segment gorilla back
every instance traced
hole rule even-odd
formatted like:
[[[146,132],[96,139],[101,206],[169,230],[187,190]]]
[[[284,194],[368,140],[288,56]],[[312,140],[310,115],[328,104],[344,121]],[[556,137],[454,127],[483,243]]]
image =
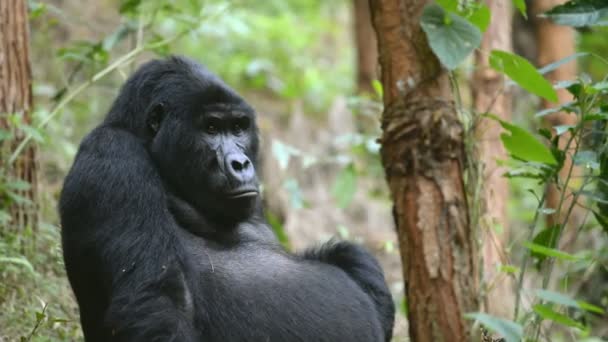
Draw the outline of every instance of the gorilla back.
[[[253,109],[236,93],[203,67],[188,59],[175,57],[146,63],[124,85],[105,120],[84,139],[64,185],[60,201],[64,258],[69,279],[79,304],[83,330],[87,341],[389,341],[392,334],[394,306],[381,269],[375,259],[361,247],[345,242],[331,242],[300,254],[290,254],[283,250],[262,217],[256,172],[258,148],[257,128]]]

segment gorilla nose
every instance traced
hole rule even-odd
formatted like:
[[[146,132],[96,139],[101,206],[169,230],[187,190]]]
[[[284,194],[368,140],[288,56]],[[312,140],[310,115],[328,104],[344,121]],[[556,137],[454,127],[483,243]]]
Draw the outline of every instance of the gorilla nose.
[[[230,153],[226,158],[226,163],[227,169],[231,176],[242,182],[247,182],[252,181],[255,175],[255,171],[253,166],[251,162],[246,155],[238,153]]]

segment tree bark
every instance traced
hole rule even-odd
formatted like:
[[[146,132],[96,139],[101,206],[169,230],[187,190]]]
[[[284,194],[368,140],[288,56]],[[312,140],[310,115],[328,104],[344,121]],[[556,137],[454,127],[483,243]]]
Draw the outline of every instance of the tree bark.
[[[546,18],[539,17],[538,15],[558,5],[563,4],[567,0],[539,0],[533,2],[532,12],[536,21],[536,40],[538,47],[537,63],[540,67],[562,59],[575,53],[575,31],[570,27],[557,25]],[[547,188],[546,207],[556,209],[559,205],[562,191],[566,191],[565,199],[562,205],[561,218],[554,214],[547,216],[547,226],[551,227],[562,222],[565,218],[565,213],[572,202],[573,197],[570,189],[562,189],[552,185]],[[561,66],[546,76],[552,82],[567,80],[574,80],[576,76],[576,62],[572,61]],[[560,125],[576,125],[578,117],[574,114],[559,112],[544,117],[544,124],[550,128]],[[569,228],[565,235],[564,241],[568,241],[575,228],[582,224],[584,213],[576,206],[568,220],[567,228]],[[566,180],[572,161],[572,154],[576,147],[576,143],[572,142],[569,149],[564,167],[560,172],[559,177],[562,182]],[[565,103],[574,99],[572,95],[565,89],[557,89],[559,103]],[[564,149],[570,137],[570,133],[565,133],[559,139],[559,148]],[[572,174],[575,180],[582,175],[581,168],[574,167]],[[557,105],[543,100],[542,108],[549,108]]]
[[[19,195],[35,203],[37,181],[36,180],[36,151],[33,145],[25,149],[13,165],[7,165],[7,161],[15,147],[21,142],[24,137],[23,131],[11,124],[8,115],[17,115],[21,117],[21,123],[30,124],[29,113],[32,107],[31,76],[31,70],[29,62],[29,34],[27,4],[25,0],[12,0],[8,1],[0,1],[0,129],[10,131],[15,138],[4,141],[0,147],[2,151],[1,160],[5,175],[10,181],[19,180],[28,182],[31,186],[29,190],[16,191]],[[21,229],[27,227],[34,228],[37,223],[37,209],[30,203],[13,203],[8,209],[12,219],[9,226]]]
[[[359,93],[373,93],[372,81],[377,78],[378,55],[377,46],[376,34],[372,26],[369,4],[368,0],[354,0],[354,28],[357,59],[357,89]]]
[[[502,128],[497,121],[482,117],[475,128],[478,157],[483,166],[483,175],[481,227],[483,263],[483,281],[487,288],[484,300],[485,310],[493,315],[510,319],[513,313],[514,299],[512,278],[496,269],[499,265],[508,263],[503,246],[508,237],[508,225],[507,206],[509,194],[508,180],[502,176],[507,169],[498,165],[497,160],[507,160],[507,154],[500,138]],[[493,49],[512,51],[511,30],[511,2],[500,0],[490,0],[486,2],[492,13],[491,23],[484,35],[480,48],[476,53],[476,72],[474,73],[472,89],[475,109],[477,113],[492,113],[508,122],[511,118],[511,94],[503,87],[504,79],[502,75],[491,68],[488,56]],[[499,226],[500,230],[495,229]]]
[[[463,318],[463,313],[477,310],[477,284],[475,280],[476,270],[473,233],[470,226],[462,176],[464,159],[463,130],[454,106],[448,76],[430,49],[419,23],[422,10],[429,0],[370,0],[374,28],[377,34],[380,58],[384,108],[382,119],[381,155],[394,206],[394,216],[398,232],[408,306],[409,332],[412,341],[469,341],[469,326]]]

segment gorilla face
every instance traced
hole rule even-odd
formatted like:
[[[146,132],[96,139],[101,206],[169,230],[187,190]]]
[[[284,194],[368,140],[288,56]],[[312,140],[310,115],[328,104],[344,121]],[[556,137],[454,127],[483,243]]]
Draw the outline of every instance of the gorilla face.
[[[154,103],[147,114],[147,123],[152,135],[149,150],[169,188],[178,196],[190,203],[210,220],[226,224],[240,222],[248,218],[253,212],[259,195],[257,178],[255,170],[258,146],[257,128],[255,122],[255,115],[251,107],[234,92],[218,81],[209,83],[193,82],[181,85],[172,97],[166,96],[164,101]]]

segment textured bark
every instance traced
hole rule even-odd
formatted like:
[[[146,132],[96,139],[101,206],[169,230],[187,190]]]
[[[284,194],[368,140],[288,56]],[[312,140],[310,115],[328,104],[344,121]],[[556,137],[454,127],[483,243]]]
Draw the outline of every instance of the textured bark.
[[[370,0],[373,22],[378,38],[385,110],[382,119],[381,156],[394,205],[394,216],[398,232],[408,306],[409,332],[412,341],[467,341],[469,337],[469,325],[463,318],[463,313],[477,310],[477,284],[474,277],[476,271],[473,235],[470,226],[462,176],[464,156],[463,147],[463,129],[454,107],[447,75],[430,49],[419,23],[423,6],[431,1],[413,0]]]
[[[31,71],[29,61],[29,35],[27,5],[25,0],[12,0],[8,1],[0,1],[0,128],[12,131],[16,138],[1,145],[1,167],[6,168],[6,161],[16,146],[23,138],[23,133],[10,125],[7,116],[11,114],[21,115],[23,123],[30,124],[29,112],[32,104],[31,79]],[[4,170],[11,178],[26,181],[32,185],[30,190],[18,192],[20,195],[34,202],[36,191],[36,149],[32,146],[25,149],[15,163]],[[18,228],[23,228],[27,226],[34,228],[37,222],[37,210],[32,204],[14,204],[8,209],[12,219],[11,226]]]
[[[483,165],[483,186],[481,196],[482,213],[481,218],[483,266],[483,280],[487,288],[484,304],[486,311],[496,316],[511,318],[513,311],[514,298],[512,278],[497,270],[498,265],[508,263],[504,250],[504,244],[508,237],[508,226],[507,205],[509,194],[508,180],[502,176],[507,169],[497,164],[497,160],[507,160],[507,154],[500,139],[502,128],[495,120],[481,118],[476,127],[476,139],[479,156],[479,160]],[[491,23],[484,35],[480,48],[476,53],[476,69],[472,86],[475,110],[479,113],[490,112],[509,122],[511,117],[511,95],[506,88],[502,93],[504,80],[501,74],[490,68],[488,57],[493,49],[512,51],[511,34],[511,5],[509,1],[495,0],[486,1],[492,13]],[[501,232],[496,230],[497,225],[502,228]]]
[[[540,67],[562,59],[575,53],[575,32],[571,27],[556,25],[549,20],[535,15],[536,21],[536,39],[538,47],[537,61]],[[572,61],[559,67],[559,68],[547,75],[548,79],[553,82],[564,80],[574,80],[576,76],[576,62]],[[576,115],[561,112],[544,117],[544,124],[551,128],[558,125],[575,125],[577,121]],[[567,1],[565,0],[538,0],[533,2],[532,12],[539,14]],[[550,185],[547,195],[547,207],[557,209],[562,190]],[[570,147],[565,166],[560,173],[560,179],[565,180],[572,161],[571,154],[575,147],[574,142]],[[578,226],[582,220],[581,210],[574,210],[569,221],[569,226]],[[559,103],[565,103],[573,99],[566,89],[557,89]],[[548,227],[560,222],[564,219],[548,214],[547,221]],[[559,144],[563,150],[570,135],[567,133],[561,136]],[[572,196],[565,196],[569,200],[564,201],[562,213],[566,212],[571,203]],[[543,108],[549,108],[557,105],[543,100]],[[573,176],[581,176],[581,170],[575,166]]]
[[[368,0],[354,0],[354,27],[357,58],[357,89],[359,93],[373,93],[372,81],[377,78],[378,56],[376,34],[372,26],[369,4]]]

